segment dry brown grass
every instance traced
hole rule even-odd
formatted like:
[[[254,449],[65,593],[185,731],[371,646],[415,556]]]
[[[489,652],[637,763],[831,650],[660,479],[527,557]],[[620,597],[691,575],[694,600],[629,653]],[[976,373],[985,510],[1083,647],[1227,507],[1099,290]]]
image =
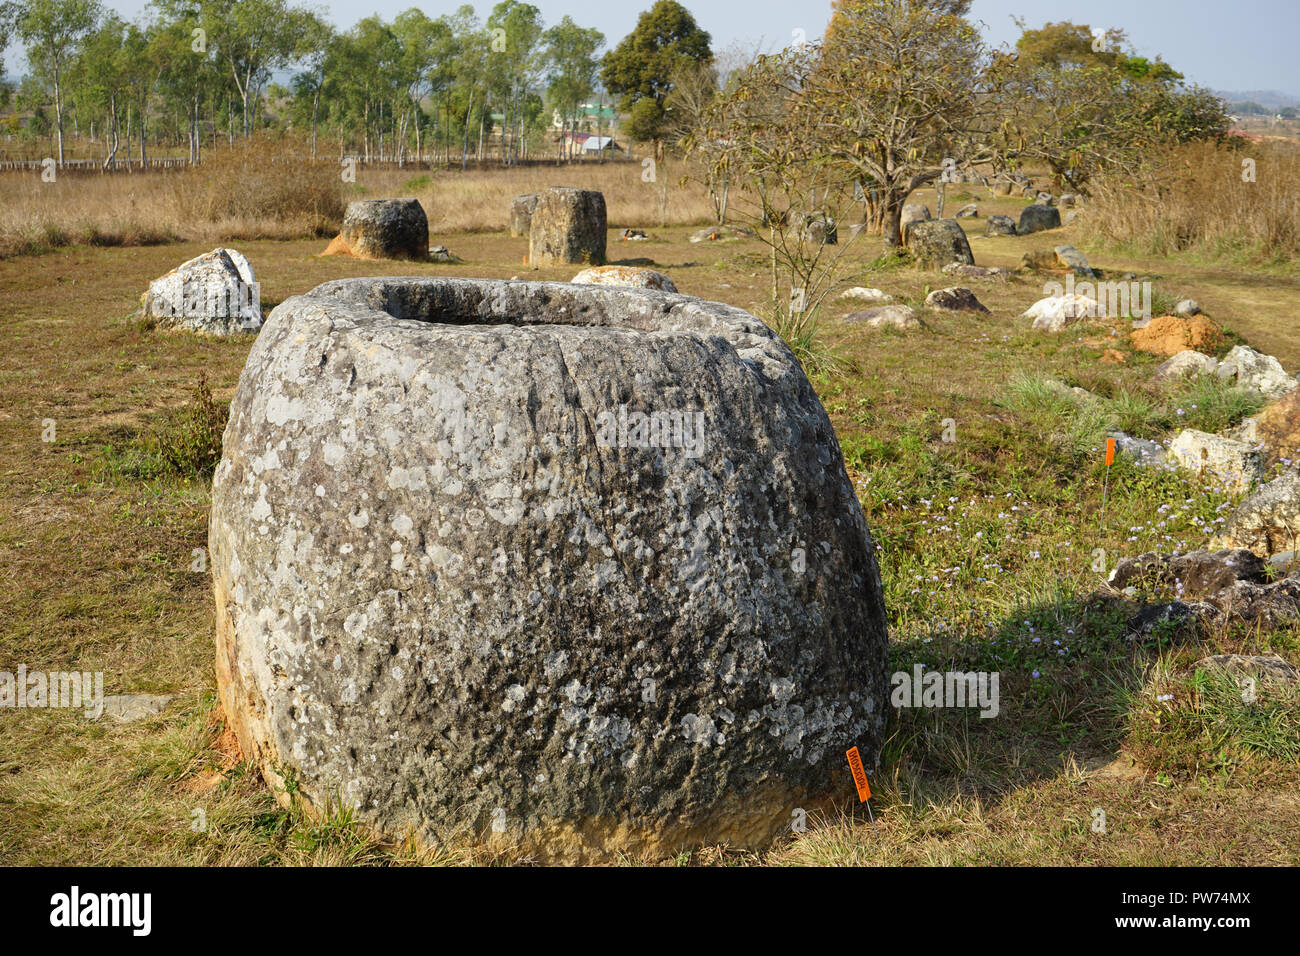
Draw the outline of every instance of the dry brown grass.
[[[710,198],[698,184],[681,184],[684,170],[671,160],[659,165],[653,182],[641,181],[646,171],[637,159],[514,168],[450,169],[357,169],[356,183],[345,183],[337,160],[305,161],[302,148],[291,141],[262,141],[207,153],[199,169],[104,175],[64,173],[53,183],[43,182],[36,171],[0,173],[0,257],[39,253],[70,245],[149,245],[181,240],[212,242],[326,237],[337,231],[349,199],[415,196],[426,209],[433,234],[500,231],[506,228],[511,198],[559,184],[599,190],[605,195],[611,227],[703,224],[712,221]]]
[[[358,173],[358,184],[367,196],[414,196],[425,207],[432,233],[501,231],[507,228],[510,202],[517,195],[541,191],[552,186],[571,186],[602,191],[606,201],[610,227],[655,227],[712,223],[712,206],[706,191],[696,182],[681,183],[686,169],[671,159],[657,165],[652,183],[641,180],[646,171],[641,160],[616,158],[604,163],[588,162],[559,165],[549,163],[506,169],[491,167],[462,171],[455,169],[432,171],[389,169]]]
[[[1102,183],[1087,211],[1086,222],[1098,241],[1142,255],[1169,256],[1185,253],[1240,263],[1288,263],[1300,258],[1300,145],[1284,141],[1247,142],[1238,148],[1225,148],[1206,143],[1189,145],[1173,151],[1142,181],[1135,184],[1131,178],[1115,177]],[[1244,160],[1255,162],[1255,182],[1243,181]]]

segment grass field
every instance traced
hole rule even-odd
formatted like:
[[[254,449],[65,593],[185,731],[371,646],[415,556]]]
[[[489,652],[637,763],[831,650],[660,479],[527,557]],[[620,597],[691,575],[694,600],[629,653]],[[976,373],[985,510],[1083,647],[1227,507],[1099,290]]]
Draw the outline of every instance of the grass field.
[[[833,302],[819,331],[839,370],[813,380],[834,424],[881,555],[891,629],[891,667],[1001,671],[1002,713],[985,721],[972,712],[898,710],[883,764],[873,775],[875,825],[859,813],[820,822],[762,855],[709,847],[665,864],[1300,864],[1300,715],[1277,703],[1249,712],[1187,673],[1189,663],[1214,651],[1271,652],[1300,661],[1300,628],[1261,634],[1225,629],[1194,645],[1125,643],[1120,622],[1083,609],[1104,575],[1091,569],[1097,548],[1113,561],[1145,550],[1202,547],[1232,502],[1185,477],[1115,465],[1102,521],[1102,430],[1112,422],[1141,437],[1163,438],[1188,425],[1219,429],[1252,410],[1244,397],[1204,385],[1164,393],[1148,384],[1158,359],[1129,349],[1121,322],[1079,326],[1057,337],[1031,332],[1020,314],[1043,295],[1041,275],[999,283],[961,282],[904,267],[866,271],[881,252],[873,239],[847,254],[855,284],[875,286],[917,307],[929,288],[968,284],[992,312],[988,317],[929,315],[918,333],[874,332],[837,321],[853,307]],[[148,281],[215,244],[204,238],[158,245],[70,247],[0,260],[0,668],[24,661],[31,669],[104,671],[106,692],[175,694],[162,715],[134,725],[87,721],[80,713],[0,710],[0,864],[519,863],[506,851],[491,859],[452,851],[436,855],[374,841],[344,812],[322,820],[281,808],[236,751],[215,707],[212,601],[207,574],[191,569],[194,549],[205,547],[209,482],[199,465],[207,427],[195,394],[202,378],[223,406],[232,393],[250,344],[148,333],[131,316]],[[355,274],[457,275],[568,280],[575,269],[525,269],[526,240],[466,227],[431,211],[434,244],[446,244],[465,264],[366,263],[319,256],[323,239],[236,241],[256,269],[265,308],[329,279]],[[1203,262],[1120,259],[1089,249],[1094,267],[1151,277],[1163,298],[1193,297],[1232,334],[1298,368],[1300,278]],[[611,228],[610,259],[649,256],[687,293],[763,312],[766,250],[757,241],[689,244],[687,224],[657,228],[652,204],[616,208],[610,219],[648,229],[655,241],[622,245]],[[1016,266],[1025,252],[1077,239],[1069,229],[1023,238],[971,239],[978,264]],[[1046,375],[1100,395],[1100,407],[1083,408],[1043,390]],[[1017,213],[1023,200],[980,198],[981,217],[967,224],[980,237],[989,212]],[[171,462],[158,449],[189,443],[197,454]],[[941,440],[946,419],[955,423],[955,442]],[[56,423],[55,441],[42,441],[46,419]]]

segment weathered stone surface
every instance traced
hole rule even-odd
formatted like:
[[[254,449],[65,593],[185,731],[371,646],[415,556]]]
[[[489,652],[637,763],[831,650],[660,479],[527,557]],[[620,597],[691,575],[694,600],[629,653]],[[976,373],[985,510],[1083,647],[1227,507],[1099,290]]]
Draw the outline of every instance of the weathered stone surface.
[[[1293,689],[1300,684],[1300,669],[1277,655],[1252,655],[1224,654],[1205,657],[1197,662],[1195,668],[1203,670],[1219,670],[1238,678],[1251,677],[1261,686]]]
[[[799,226],[802,241],[834,246],[838,241],[838,236],[836,220],[827,214],[818,212],[805,216],[801,216]]]
[[[862,324],[872,328],[893,328],[901,330],[919,329],[921,325],[913,309],[905,305],[897,305],[888,305],[855,312],[845,317],[844,321],[856,324]]]
[[[511,237],[522,237],[529,236],[532,216],[538,202],[538,194],[524,194],[514,197],[511,203],[509,218],[509,233]]]
[[[1276,399],[1294,390],[1298,383],[1295,377],[1287,373],[1275,357],[1263,354],[1246,346],[1238,345],[1225,356],[1215,373],[1224,378],[1235,380],[1237,386],[1259,394],[1267,398]]]
[[[1025,312],[1022,317],[1032,319],[1032,329],[1055,333],[1060,332],[1078,321],[1093,318],[1100,314],[1101,308],[1095,299],[1076,293],[1064,295],[1051,296],[1038,301]]]
[[[529,264],[535,268],[546,265],[586,263],[592,265],[603,265],[606,260],[607,225],[605,199],[599,191],[562,187],[552,187],[539,195],[530,223]]]
[[[1120,431],[1110,431],[1107,437],[1115,439],[1117,451],[1128,456],[1140,467],[1160,466],[1166,464],[1167,454],[1166,449],[1158,443],[1153,441],[1137,438]]]
[[[1090,265],[1083,253],[1071,245],[1061,245],[1054,248],[1054,254],[1058,265],[1071,271],[1077,276],[1092,279],[1097,278],[1098,274]]]
[[[1300,549],[1300,472],[1291,471],[1265,484],[1239,506],[1210,544],[1217,548],[1245,548],[1264,558],[1282,552]]]
[[[962,263],[951,263],[940,270],[946,274],[971,279],[994,280],[1006,282],[1011,274],[1011,270],[1004,267],[984,267]]]
[[[464,261],[454,254],[445,246],[440,245],[431,247],[429,251],[429,258],[434,262],[449,264],[457,264]]]
[[[970,203],[958,210],[953,218],[959,219],[966,218],[977,218],[979,214],[978,205],[974,203]]]
[[[257,332],[263,324],[259,287],[247,258],[233,249],[219,248],[188,261],[152,282],[142,298],[142,317],[154,328],[173,331],[186,331],[221,337]]]
[[[710,241],[735,241],[756,238],[755,233],[747,227],[739,226],[712,226],[698,230],[689,237],[689,242],[696,243]]]
[[[733,307],[665,293],[567,284],[437,279],[342,279],[288,300],[274,310],[241,375],[214,481],[209,540],[217,608],[217,674],[222,703],[244,751],[276,785],[291,768],[303,798],[316,807],[341,798],[364,824],[389,835],[446,836],[461,827],[542,861],[604,860],[619,852],[660,857],[706,842],[758,847],[788,830],[792,811],[852,798],[843,751],[857,744],[869,766],[876,762],[888,704],[886,619],[874,548],[827,415],[789,348],[760,321]]]
[[[1017,234],[1026,235],[1042,231],[1058,228],[1062,225],[1060,213],[1057,208],[1040,203],[1035,203],[1028,206],[1022,211],[1017,227]]]
[[[970,311],[988,314],[989,310],[980,302],[971,290],[964,288],[954,287],[935,290],[928,295],[925,301],[926,307],[940,311]]]
[[[1196,375],[1213,374],[1218,364],[1217,359],[1195,350],[1183,350],[1157,367],[1152,379],[1157,382],[1166,382],[1182,379]]]
[[[427,217],[419,201],[414,199],[355,200],[348,205],[341,232],[326,250],[325,255],[343,254],[363,259],[398,259],[427,260],[430,247]]]
[[[1169,451],[1171,459],[1183,468],[1215,479],[1230,493],[1241,493],[1249,490],[1262,476],[1261,456],[1258,451],[1246,443],[1192,429],[1184,429],[1171,443]]]
[[[160,714],[172,700],[172,695],[123,695],[107,696],[103,698],[100,717],[108,717],[123,723],[136,722]]]
[[[1222,615],[1213,605],[1204,602],[1190,603],[1175,601],[1169,603],[1144,606],[1127,622],[1126,635],[1130,640],[1144,639],[1154,636],[1184,636],[1197,633],[1203,625],[1213,623],[1222,619]]]
[[[1289,577],[1270,584],[1260,584],[1247,581],[1239,581],[1217,593],[1211,602],[1231,619],[1257,625],[1266,630],[1271,630],[1294,623],[1300,616],[1300,579]]]
[[[919,266],[930,268],[941,268],[951,263],[974,264],[974,259],[965,233],[957,222],[951,219],[915,221],[905,229],[905,246]]]
[[[1289,467],[1300,462],[1300,389],[1295,389],[1265,407],[1255,416],[1251,439],[1263,445],[1262,452],[1265,468],[1280,463]]]
[[[678,291],[672,279],[663,273],[643,268],[635,268],[619,265],[608,265],[588,268],[577,274],[571,281],[576,284],[632,287],[674,293]]]
[[[986,224],[986,236],[1017,235],[1017,223],[1011,216],[996,214],[988,217]]]
[[[1240,581],[1263,584],[1266,580],[1264,562],[1247,549],[1211,551],[1201,550],[1179,555],[1163,555],[1150,551],[1133,558],[1120,559],[1107,581],[1113,589],[1122,591],[1132,587],[1152,593],[1169,593],[1179,599],[1206,600]]]
[[[893,301],[893,297],[878,289],[862,287],[852,287],[841,293],[840,298],[845,299],[851,299],[862,302],[876,304],[887,304]]]
[[[905,233],[908,225],[915,222],[931,221],[932,217],[929,207],[922,203],[906,203],[903,208],[900,219],[900,227]]]
[[[1185,299],[1176,304],[1175,311],[1176,314],[1182,316],[1199,315],[1202,311],[1201,306],[1193,299]]]

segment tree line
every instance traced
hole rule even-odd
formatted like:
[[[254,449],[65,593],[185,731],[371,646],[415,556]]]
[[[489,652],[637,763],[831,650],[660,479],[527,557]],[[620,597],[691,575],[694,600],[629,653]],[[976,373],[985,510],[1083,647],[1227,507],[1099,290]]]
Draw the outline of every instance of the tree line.
[[[103,143],[105,167],[135,148],[143,165],[157,144],[186,145],[190,162],[198,163],[207,146],[247,138],[264,129],[294,130],[307,141],[312,155],[358,153],[366,160],[465,162],[484,158],[492,143],[501,163],[518,163],[559,116],[561,155],[571,156],[572,132],[587,124],[602,134],[615,107],[627,117],[623,131],[635,138],[658,139],[666,122],[665,100],[683,63],[711,60],[710,37],[676,0],[658,0],[617,47],[604,52],[605,36],[566,17],[547,27],[537,7],[519,0],[501,0],[482,21],[470,4],[434,19],[414,7],[387,21],[375,14],[339,31],[312,8],[286,0],[155,0],[141,22],[127,22],[95,0],[0,0],[0,55],[14,38],[25,44],[30,69],[17,85],[0,92],[13,110],[8,131],[19,132],[17,110],[31,114],[27,136],[52,136],[61,166],[68,134]],[[612,109],[583,110],[594,98]]]

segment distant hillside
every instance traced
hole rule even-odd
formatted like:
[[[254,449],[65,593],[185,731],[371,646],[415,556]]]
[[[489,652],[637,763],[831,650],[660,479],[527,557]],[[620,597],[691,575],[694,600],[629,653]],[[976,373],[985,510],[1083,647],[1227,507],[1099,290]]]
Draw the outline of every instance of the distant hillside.
[[[1276,110],[1291,107],[1300,106],[1300,96],[1293,95],[1270,90],[1271,91],[1215,91],[1215,95],[1219,96],[1231,104],[1248,103],[1255,103],[1267,108]]]

